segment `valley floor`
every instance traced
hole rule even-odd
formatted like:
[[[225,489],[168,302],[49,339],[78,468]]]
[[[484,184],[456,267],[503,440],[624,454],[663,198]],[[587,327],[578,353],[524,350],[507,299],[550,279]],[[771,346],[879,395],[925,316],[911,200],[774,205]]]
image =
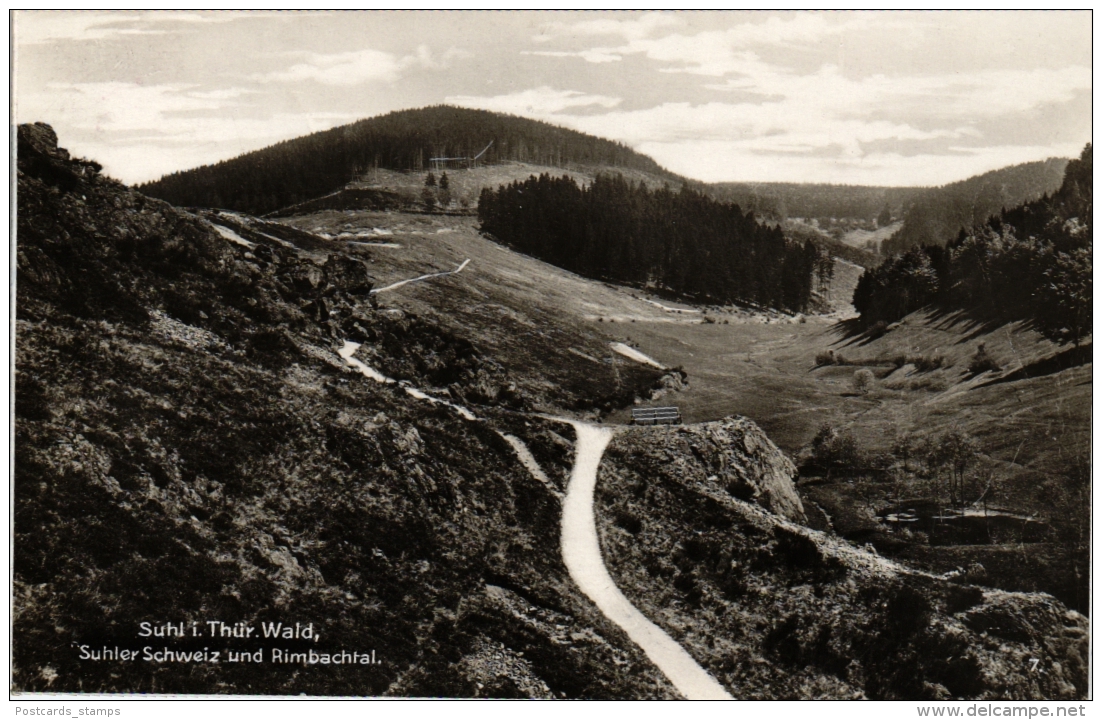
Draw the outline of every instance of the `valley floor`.
[[[432,318],[472,338],[510,368],[538,369],[569,362],[621,372],[646,361],[687,372],[687,381],[653,402],[678,406],[687,424],[715,420],[732,415],[751,417],[790,457],[799,458],[819,429],[826,424],[851,432],[868,452],[886,452],[900,435],[929,437],[952,428],[977,437],[1006,478],[1000,502],[1015,510],[1044,513],[1051,510],[1050,498],[1040,491],[1053,478],[1082,474],[1089,465],[1092,363],[1045,369],[1060,349],[1019,324],[992,326],[965,316],[916,313],[874,339],[856,330],[848,301],[862,269],[844,261],[836,263],[834,280],[824,293],[835,309],[831,314],[798,316],[728,307],[697,307],[621,286],[592,281],[512,251],[479,234],[475,218],[391,212],[328,211],[284,220],[298,227],[330,235],[374,233],[394,240],[401,248],[370,249],[372,268],[381,286],[424,274],[447,271],[470,258],[471,265],[460,274],[405,286],[387,293],[387,305]],[[562,358],[532,355],[527,338],[555,334],[562,327],[579,327],[608,338],[605,347],[564,345]],[[1004,371],[973,376],[968,370],[969,361],[982,344]],[[920,563],[940,572],[954,569],[962,558],[957,554],[925,552]],[[943,358],[942,367],[927,371],[891,362],[897,356]],[[853,374],[864,367],[875,375],[870,389],[857,391]],[[618,424],[630,421],[629,408],[604,412],[603,421]],[[1051,578],[1022,589],[1053,588],[1053,570],[1040,574]],[[841,485],[839,501],[848,506],[858,501]],[[832,365],[819,362],[828,351],[834,354]],[[1057,562],[1067,576],[1075,575],[1073,567]],[[1069,602],[1075,591],[1060,593]]]

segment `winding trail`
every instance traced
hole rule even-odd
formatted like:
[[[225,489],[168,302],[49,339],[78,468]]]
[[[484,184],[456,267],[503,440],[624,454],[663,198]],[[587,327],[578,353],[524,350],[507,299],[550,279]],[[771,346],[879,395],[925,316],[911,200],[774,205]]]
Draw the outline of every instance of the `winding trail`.
[[[456,274],[462,271],[469,263],[471,259],[467,259],[454,270],[423,275],[394,283],[385,287],[371,290],[369,294],[376,294],[396,289],[408,284],[434,278]]]
[[[250,241],[244,238],[230,228],[215,223],[211,223],[214,229],[224,238],[239,245],[243,246],[251,250],[256,247],[256,243]]]
[[[612,438],[613,430],[576,421],[567,421],[575,428],[577,436],[576,457],[563,505],[562,526],[562,547],[563,559],[572,578],[603,614],[623,629],[687,700],[733,699],[719,683],[705,670],[672,638],[635,608],[616,586],[602,559],[593,506],[597,472],[604,450]]]
[[[449,407],[466,420],[474,421],[478,419],[471,411],[464,407],[448,401],[429,395],[418,389],[411,386],[404,381],[399,382],[386,376],[352,356],[361,347],[360,343],[345,340],[343,345],[338,351],[338,355],[350,366],[355,368],[365,376],[380,383],[391,384],[398,382],[399,386],[409,395],[414,398]]]
[[[733,699],[720,684],[687,653],[673,638],[643,615],[616,586],[602,559],[593,504],[598,469],[604,451],[613,436],[613,429],[562,418],[543,416],[548,419],[571,424],[576,432],[575,460],[563,503],[561,526],[561,549],[564,562],[572,579],[606,617],[624,630],[687,700]],[[511,445],[522,464],[535,479],[547,486],[556,497],[562,497],[524,443],[517,437],[499,431],[499,435]],[[353,357],[361,344],[346,340],[337,353],[346,363],[374,381],[385,384],[397,382]],[[405,392],[415,398],[449,406],[467,420],[478,419],[466,408],[428,395],[403,383],[399,383]]]

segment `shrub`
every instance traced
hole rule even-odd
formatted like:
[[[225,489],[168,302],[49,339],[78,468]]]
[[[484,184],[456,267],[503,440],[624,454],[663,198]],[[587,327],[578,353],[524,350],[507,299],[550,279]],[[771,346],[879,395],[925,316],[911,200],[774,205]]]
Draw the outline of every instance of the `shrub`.
[[[871,325],[867,331],[867,335],[869,339],[874,340],[879,338],[886,334],[888,327],[888,323],[882,319]]]
[[[909,362],[914,365],[919,372],[928,372],[945,366],[945,360],[942,355],[937,354],[926,356],[921,355],[908,358]]]
[[[947,389],[949,385],[946,380],[936,378],[926,377],[909,381],[906,386],[909,390],[916,391],[920,391],[941,392]]]
[[[872,372],[865,368],[856,370],[853,377],[853,387],[858,393],[867,394],[873,385],[874,381],[874,377]]]
[[[642,521],[630,513],[626,512],[618,512],[615,517],[615,524],[633,535],[638,534],[642,529]]]
[[[903,633],[913,633],[926,627],[929,623],[932,608],[930,602],[921,591],[906,584],[901,584],[887,589],[886,616],[889,625]]]
[[[998,371],[1002,368],[987,354],[984,343],[980,343],[976,353],[971,359],[968,368],[969,372],[974,376],[986,371]]]
[[[855,468],[861,466],[863,462],[863,454],[854,436],[848,431],[840,432],[829,424],[824,424],[820,428],[812,442],[812,457],[817,464],[825,468]]]

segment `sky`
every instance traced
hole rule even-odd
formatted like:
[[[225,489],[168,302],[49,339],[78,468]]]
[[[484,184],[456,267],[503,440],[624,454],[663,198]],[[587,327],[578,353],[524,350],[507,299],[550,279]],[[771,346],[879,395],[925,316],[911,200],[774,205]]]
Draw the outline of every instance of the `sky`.
[[[1089,11],[921,12],[524,12],[520,11],[294,12],[116,11],[106,12],[16,11],[12,24],[15,121],[50,123],[71,153],[100,161],[111,176],[133,184],[393,110],[447,104],[512,113],[623,142],[677,173],[703,181],[773,181],[887,185],[940,185],[1008,165],[1058,156],[1076,156],[1091,138],[1091,15]]]

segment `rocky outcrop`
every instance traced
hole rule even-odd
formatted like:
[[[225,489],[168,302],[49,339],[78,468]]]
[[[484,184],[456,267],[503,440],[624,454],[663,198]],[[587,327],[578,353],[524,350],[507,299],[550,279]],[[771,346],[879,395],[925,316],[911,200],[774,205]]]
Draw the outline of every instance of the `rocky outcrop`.
[[[670,430],[631,430],[620,433],[607,448],[599,475],[595,510],[604,559],[612,578],[630,602],[670,634],[734,696],[745,699],[1083,699],[1088,691],[1089,622],[1048,595],[1011,593],[974,586],[963,576],[951,579],[914,571],[783,518],[799,517],[788,497],[792,468],[750,422],[729,419],[722,422]]]
[[[664,429],[660,427],[634,429],[620,441],[636,456],[636,460],[665,474],[675,474],[686,482],[717,488],[738,499],[755,503],[781,517],[801,523],[806,520],[803,506],[795,488],[796,467],[756,424],[744,417],[729,417],[723,420]]]

